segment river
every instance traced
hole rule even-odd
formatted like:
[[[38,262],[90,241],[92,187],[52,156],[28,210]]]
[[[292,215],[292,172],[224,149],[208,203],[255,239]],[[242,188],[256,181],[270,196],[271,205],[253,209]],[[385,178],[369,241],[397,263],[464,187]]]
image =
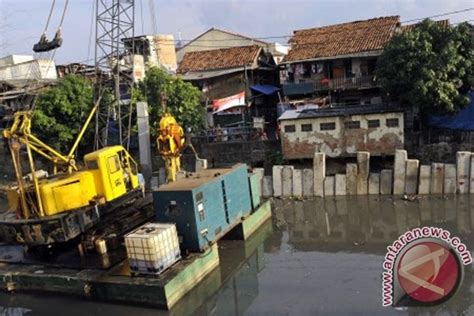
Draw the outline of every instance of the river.
[[[159,309],[98,302],[75,298],[38,294],[0,294],[0,315],[69,315],[208,315],[324,315],[329,314],[352,315],[386,314],[391,315],[454,315],[474,315],[474,298],[473,265],[466,266],[464,280],[458,293],[442,305],[431,307],[416,307],[402,308],[382,307],[382,263],[388,245],[410,228],[428,225],[441,227],[460,237],[470,250],[474,250],[474,197],[465,196],[431,197],[413,201],[395,200],[391,196],[331,198],[303,201],[274,201],[273,219],[246,242],[234,241],[223,241],[219,243],[221,264],[215,271],[168,312]]]

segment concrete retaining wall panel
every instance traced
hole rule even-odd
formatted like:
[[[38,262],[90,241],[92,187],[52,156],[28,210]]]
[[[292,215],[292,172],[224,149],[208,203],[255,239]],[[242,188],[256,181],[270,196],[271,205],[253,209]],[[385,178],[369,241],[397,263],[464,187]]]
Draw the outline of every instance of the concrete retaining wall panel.
[[[303,196],[308,197],[310,197],[314,195],[314,184],[313,186],[314,181],[313,170],[311,169],[303,169],[302,173],[303,191]]]
[[[431,178],[430,193],[435,194],[442,194],[443,192],[444,178],[444,164],[440,163],[432,163],[431,168]]]
[[[327,196],[334,196],[335,192],[335,177],[333,176],[327,176],[329,177],[325,177],[324,184],[324,195]]]
[[[352,163],[348,163],[347,165],[346,163],[346,194],[349,195],[356,195],[357,193],[357,164]]]
[[[316,152],[315,154],[314,152],[313,164],[313,168],[314,184],[313,182],[314,190],[314,195],[316,196],[323,197],[324,195],[324,181],[326,170],[326,161],[325,154],[323,153]]]
[[[265,176],[263,177],[262,186],[262,195],[265,197],[272,197],[273,195],[273,181],[272,176]]]
[[[339,196],[343,196],[346,195],[346,175],[344,174],[336,174],[335,177],[335,195]]]
[[[370,153],[368,152],[358,152],[357,155],[357,167],[358,171],[357,178],[357,194],[360,195],[366,195],[368,192],[368,182],[370,166]]]
[[[405,192],[408,194],[415,194],[417,193],[418,181],[418,173],[419,161],[415,159],[408,159],[406,162],[406,170],[405,175],[406,173],[405,182]]]
[[[456,189],[457,193],[466,194],[464,193],[469,193],[469,189],[470,183],[469,179],[470,171],[471,156],[471,152],[457,152],[456,159],[457,174],[456,175]]]
[[[418,194],[430,194],[431,174],[431,166],[429,165],[422,165],[420,166],[419,177]]]
[[[395,157],[394,167],[393,182],[393,194],[399,195],[405,193],[405,183],[406,169],[407,151],[405,150],[396,150]]]
[[[443,193],[448,194],[455,194],[456,192],[456,188],[457,184],[456,179],[456,172],[457,174],[456,165],[454,164],[445,164],[444,169],[444,184]]]
[[[389,169],[383,169],[382,171],[381,169],[380,182],[380,194],[384,195],[388,195],[392,194],[393,176],[393,171]]]
[[[272,167],[272,172],[273,196],[278,197],[282,196],[282,174],[283,166],[277,165],[276,165]]]
[[[301,196],[303,195],[303,191],[302,170],[300,169],[293,169],[292,179],[293,183],[293,196]]]
[[[293,195],[293,171],[294,167],[292,166],[284,166],[282,170],[282,196],[285,197],[289,197]]]
[[[380,192],[380,173],[370,173],[368,183],[368,194],[374,194],[378,195]]]

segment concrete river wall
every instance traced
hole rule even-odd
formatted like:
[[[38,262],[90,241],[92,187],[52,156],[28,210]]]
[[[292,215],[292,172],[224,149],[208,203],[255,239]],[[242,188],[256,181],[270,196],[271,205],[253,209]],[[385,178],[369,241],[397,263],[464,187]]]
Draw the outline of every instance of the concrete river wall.
[[[377,173],[370,173],[370,152],[357,152],[357,163],[346,163],[346,174],[326,175],[326,158],[324,153],[314,153],[313,168],[303,169],[297,169],[290,165],[275,165],[272,169],[272,175],[264,175],[264,168],[255,168],[254,171],[260,178],[263,197],[320,197],[329,196],[391,194],[397,195],[432,194],[463,194],[474,193],[474,154],[470,152],[457,152],[455,164],[432,163],[431,165],[420,165],[417,159],[408,159],[406,150],[397,150],[395,154],[394,169],[384,169]]]

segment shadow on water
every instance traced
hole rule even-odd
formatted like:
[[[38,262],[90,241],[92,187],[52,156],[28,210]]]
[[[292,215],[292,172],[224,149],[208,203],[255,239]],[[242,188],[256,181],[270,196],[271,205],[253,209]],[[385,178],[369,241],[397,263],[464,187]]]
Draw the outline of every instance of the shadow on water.
[[[284,314],[299,315],[332,314],[378,314],[411,315],[425,314],[448,315],[456,314],[474,315],[474,290],[472,266],[466,268],[464,282],[459,292],[443,305],[427,308],[415,307],[395,309],[382,307],[381,277],[383,260],[387,246],[410,228],[430,225],[449,229],[453,235],[459,236],[472,252],[474,248],[474,199],[467,196],[437,197],[423,198],[412,202],[386,197],[331,198],[306,201],[275,201],[272,219],[246,242],[224,240],[219,243],[220,266],[184,298],[169,312],[150,308],[101,303],[78,299],[41,295],[0,295],[0,315],[48,315],[55,314],[82,315],[86,314],[135,315],[203,315]]]

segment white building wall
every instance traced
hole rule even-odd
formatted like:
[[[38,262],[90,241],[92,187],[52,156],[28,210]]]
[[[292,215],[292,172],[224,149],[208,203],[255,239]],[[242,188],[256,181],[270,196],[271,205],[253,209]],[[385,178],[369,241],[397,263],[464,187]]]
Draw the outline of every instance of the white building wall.
[[[347,117],[340,116],[334,117],[320,117],[316,118],[292,119],[281,121],[281,133],[283,154],[286,159],[290,159],[311,158],[314,152],[323,152],[329,157],[335,157],[355,154],[359,151],[369,151],[373,156],[384,155],[390,155],[394,153],[396,149],[403,148],[404,140],[404,130],[403,113],[384,113],[380,114],[355,115]],[[345,127],[345,122],[350,121],[360,121],[360,128],[350,129]],[[321,124],[325,123],[335,123],[335,129],[331,130],[321,130]],[[387,127],[387,119],[398,119],[398,127]],[[380,126],[375,128],[368,128],[368,120],[379,120]],[[302,125],[312,124],[312,131],[302,131]],[[285,127],[291,125],[295,125],[295,132],[285,132]]]
[[[2,67],[0,69],[0,80],[56,80],[57,78],[56,66],[54,61],[46,60],[34,60],[25,62]]]

